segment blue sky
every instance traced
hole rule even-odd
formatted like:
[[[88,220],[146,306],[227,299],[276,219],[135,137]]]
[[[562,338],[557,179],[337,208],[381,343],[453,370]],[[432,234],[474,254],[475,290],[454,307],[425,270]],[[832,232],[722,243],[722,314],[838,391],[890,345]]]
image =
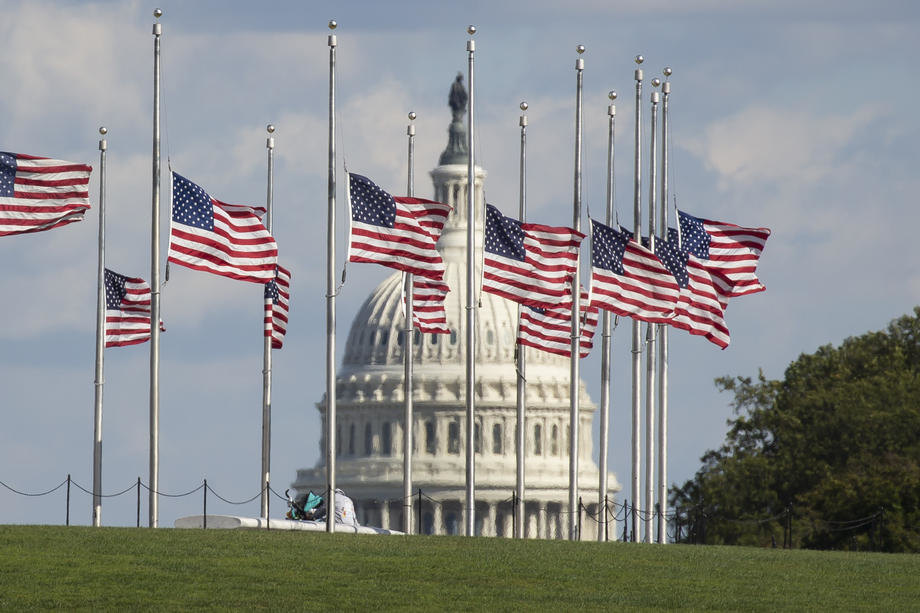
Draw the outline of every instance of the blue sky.
[[[466,66],[466,24],[476,24],[477,158],[487,170],[486,198],[510,214],[516,208],[519,101],[528,100],[528,218],[555,225],[571,223],[575,45],[585,44],[584,200],[596,217],[604,210],[608,90],[618,90],[616,205],[622,220],[632,220],[633,56],[644,54],[646,83],[671,65],[672,192],[681,208],[699,216],[773,229],[758,272],[768,291],[733,301],[726,315],[733,341],[724,352],[700,338],[671,334],[669,478],[681,484],[699,468],[699,456],[720,444],[732,409],[711,383],[721,375],[756,375],[758,368],[774,379],[800,354],[884,326],[920,303],[920,271],[912,244],[918,220],[916,160],[920,123],[915,112],[918,9],[912,2],[751,2],[658,0],[653,2],[314,2],[163,2],[164,153],[177,170],[226,202],[262,204],[265,197],[265,124],[276,124],[275,235],[294,278],[292,319],[285,349],[275,353],[272,473],[277,490],[318,459],[319,421],[314,405],[324,392],[325,250],[328,19],[337,19],[339,160],[397,192],[405,184],[405,114],[417,111],[416,191],[431,196],[426,175],[446,143],[448,86]],[[150,160],[153,3],[6,1],[0,31],[8,49],[0,58],[0,149],[98,164],[98,126],[108,126],[108,266],[125,274],[149,277]],[[20,490],[39,492],[59,484],[69,472],[85,488],[92,484],[93,370],[97,208],[82,223],[45,233],[0,239],[0,384],[4,390],[0,434],[0,480]],[[261,287],[174,267],[163,297],[160,488],[178,494],[195,488],[203,478],[229,500],[245,500],[258,492],[261,412]],[[147,345],[107,351],[104,428],[104,492],[118,492],[148,473]],[[629,325],[616,330],[610,467],[629,489]],[[0,489],[0,523],[63,523],[64,491],[34,500]],[[354,265],[338,302],[339,352],[355,312],[386,270]],[[103,524],[133,525],[135,499],[127,494],[104,502]],[[160,501],[160,525],[201,509],[198,496]],[[599,400],[599,357],[595,351],[581,366],[592,397]],[[71,522],[90,523],[91,497],[73,492]],[[240,512],[239,508],[208,500],[212,512]],[[94,172],[90,193],[97,202],[98,174]]]

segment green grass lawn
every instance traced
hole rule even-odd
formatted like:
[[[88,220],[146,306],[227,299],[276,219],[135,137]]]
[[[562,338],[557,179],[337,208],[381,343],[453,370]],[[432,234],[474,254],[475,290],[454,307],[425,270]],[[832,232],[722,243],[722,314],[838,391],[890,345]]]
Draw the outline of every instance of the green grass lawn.
[[[723,547],[494,539],[490,538],[385,536],[289,532],[23,526],[0,526],[0,609],[131,609],[182,610],[206,608],[303,610],[333,607],[337,610],[537,610],[541,611],[667,609],[759,611],[794,610],[920,610],[920,556]]]

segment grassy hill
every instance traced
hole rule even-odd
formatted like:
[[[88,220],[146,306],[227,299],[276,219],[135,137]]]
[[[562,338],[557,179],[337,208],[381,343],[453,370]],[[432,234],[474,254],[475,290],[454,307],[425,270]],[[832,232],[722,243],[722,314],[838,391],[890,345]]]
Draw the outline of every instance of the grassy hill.
[[[520,541],[486,538],[371,536],[324,533],[28,526],[0,526],[0,609],[127,609],[186,610],[194,608],[305,610],[331,606],[336,610],[610,610],[635,609],[760,610],[918,610],[920,603],[920,556],[725,547],[550,541]]]

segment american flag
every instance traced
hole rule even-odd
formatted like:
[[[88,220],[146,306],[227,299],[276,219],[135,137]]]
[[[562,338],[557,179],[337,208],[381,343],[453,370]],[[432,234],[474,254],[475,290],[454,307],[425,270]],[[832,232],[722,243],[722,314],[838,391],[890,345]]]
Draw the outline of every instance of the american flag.
[[[260,220],[264,208],[225,204],[211,197],[200,187],[177,173],[172,172],[172,222],[168,260],[186,267],[240,280],[263,283],[274,279],[277,262],[277,244]]]
[[[442,281],[434,281],[421,277],[413,276],[413,324],[421,333],[449,334],[450,330],[447,325],[446,312],[444,302],[449,291],[448,285]]]
[[[571,280],[576,273],[578,250],[584,234],[567,227],[555,227],[522,222],[502,215],[496,207],[487,204],[482,290],[519,303],[539,308],[550,308],[571,305]]]
[[[652,251],[631,239],[628,233],[616,230],[592,219],[592,268],[591,287],[592,305],[626,317],[653,323],[669,323],[674,316],[681,288],[671,273],[661,262]]]
[[[92,166],[59,160],[14,153],[0,152],[0,236],[20,234],[47,230],[82,220],[86,210],[90,208],[88,186]]]
[[[521,310],[517,343],[551,353],[571,358],[571,318],[572,308],[557,307],[542,309],[525,306]],[[597,327],[600,312],[596,306],[588,304],[588,293],[582,288],[581,293],[580,310],[582,317],[580,329],[580,357],[585,359],[593,346],[593,337]]]
[[[691,334],[702,336],[723,349],[727,347],[730,341],[730,334],[724,319],[724,314],[731,288],[729,282],[721,273],[708,269],[694,256],[678,246],[678,232],[674,229],[669,227],[667,240],[659,239],[655,241],[655,253],[661,261],[672,273],[681,289],[674,317],[669,323],[673,326],[687,331]]]
[[[723,274],[732,283],[731,298],[766,290],[764,286],[755,274],[760,256],[771,233],[768,228],[747,228],[727,223],[698,218],[678,210],[682,247],[698,258],[705,267]]]
[[[264,297],[264,337],[271,337],[271,346],[275,349],[282,348],[288,322],[288,316],[290,301],[290,293],[291,273],[281,265],[277,265],[275,278],[265,284]]]
[[[105,347],[113,347],[131,345],[145,342],[150,339],[151,303],[151,287],[142,278],[130,278],[105,268],[104,273],[105,299],[106,301],[104,334],[105,338]],[[166,331],[161,320],[159,329]]]
[[[451,207],[445,204],[425,199],[405,197],[393,197],[364,176],[349,172],[349,199],[351,210],[351,225],[349,250],[349,261],[375,263],[437,281],[442,281],[445,267],[436,245]]]

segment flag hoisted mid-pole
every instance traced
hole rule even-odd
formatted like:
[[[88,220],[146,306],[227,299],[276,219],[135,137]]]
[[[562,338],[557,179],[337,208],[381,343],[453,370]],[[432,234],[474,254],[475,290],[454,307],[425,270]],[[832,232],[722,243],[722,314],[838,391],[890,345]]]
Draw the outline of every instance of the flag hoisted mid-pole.
[[[162,32],[161,24],[157,22],[153,24],[154,46],[154,80],[152,182],[151,255],[151,313],[149,407],[149,527],[156,528],[158,524],[159,427],[159,340],[160,302],[160,251],[159,244],[161,164],[160,160],[160,39]],[[154,9],[154,17],[159,19],[164,12],[160,9]]]
[[[658,458],[658,497],[660,509],[657,538],[657,542],[663,544],[667,543],[666,534],[668,501],[667,496],[667,421],[668,399],[668,325],[660,323],[658,340],[659,346],[659,371]],[[662,239],[667,240],[668,178],[668,162],[669,154],[668,123],[670,84],[667,79],[673,71],[667,66],[663,72],[666,79],[662,85],[661,190],[660,198],[661,202],[659,220],[660,224],[659,235]]]
[[[412,444],[414,420],[413,409],[413,350],[414,312],[414,275],[406,272],[404,283],[405,305],[404,356],[404,396],[405,400],[403,438],[403,516],[402,531],[411,535],[413,523],[412,460]],[[407,196],[414,197],[414,148],[415,126],[414,121],[417,116],[415,112],[409,112],[408,117],[411,123],[407,126],[408,152]],[[419,514],[421,514],[421,500],[419,502]]]
[[[106,175],[106,157],[107,143],[105,137],[108,130],[104,127],[99,127],[99,133],[104,137],[99,141],[100,161],[99,188],[99,214],[97,292],[95,370],[94,387],[95,391],[94,414],[93,477],[93,497],[92,526],[97,527],[101,526],[102,480],[102,417],[103,411],[105,312],[106,303],[104,278],[105,262],[105,197]]]
[[[467,226],[466,345],[466,457],[465,536],[475,536],[475,488],[474,484],[475,464],[474,444],[475,416],[475,336],[476,314],[474,238],[476,217],[475,212],[475,141],[474,100],[475,96],[474,79],[474,64],[475,42],[472,37],[476,32],[475,26],[469,25],[466,30],[470,38],[467,42],[469,91],[468,102],[468,116],[469,120],[468,141]]]
[[[264,335],[263,354],[262,436],[261,481],[261,517],[268,519],[269,509],[270,467],[271,443],[271,397],[272,375],[272,334]],[[275,143],[273,134],[275,127],[271,123],[267,127],[268,136],[266,141],[267,153],[267,187],[265,225],[267,231],[271,233],[272,229],[273,181],[273,155]],[[263,300],[263,314],[264,312],[264,298]]]
[[[632,325],[632,427],[631,442],[632,460],[631,491],[632,507],[628,521],[631,525],[631,541],[638,542],[638,508],[640,489],[640,436],[641,352],[640,327],[639,321],[634,319]],[[641,96],[643,73],[638,67],[635,71],[636,91],[635,122],[634,186],[634,241],[641,242]],[[635,61],[638,66],[645,60],[642,55],[637,55]]]
[[[335,277],[334,273],[335,261],[335,192],[336,188],[335,143],[335,66],[336,36],[331,33],[328,37],[328,44],[330,51],[329,62],[329,136],[328,159],[327,265],[326,326],[327,339],[326,356],[326,466],[327,470],[326,531],[331,533],[335,531],[334,521],[336,428],[336,379],[335,356]],[[334,30],[338,24],[332,19],[328,24],[329,30]]]
[[[653,542],[653,530],[655,510],[655,475],[654,468],[655,456],[654,451],[655,441],[654,437],[655,423],[655,394],[656,342],[655,335],[657,324],[648,323],[646,330],[646,363],[647,367],[646,390],[646,465],[645,482],[646,486],[644,504],[646,514],[644,518],[645,528],[645,541],[649,543]],[[649,163],[649,249],[654,252],[656,235],[657,167],[657,129],[659,94],[658,90],[651,92],[651,117]],[[654,88],[660,87],[660,79],[654,78],[651,82]]]
[[[579,423],[580,309],[580,249],[572,282],[571,350],[570,365],[570,428],[569,471],[569,521],[568,532],[570,540],[579,540],[581,536],[578,532],[579,520],[578,474],[579,468]],[[580,57],[585,51],[584,45],[577,45],[576,50],[579,55],[576,62],[575,160],[574,167],[573,229],[580,232],[581,222],[582,179],[582,98],[584,59]]]
[[[598,530],[598,541],[608,541],[608,518],[607,501],[608,479],[608,454],[610,419],[611,351],[611,314],[607,309],[601,310],[602,325],[601,372],[599,475],[598,509],[602,512],[602,529]],[[607,194],[605,223],[612,228],[614,194],[614,142],[616,107],[613,103],[618,95],[615,91],[610,91],[608,97],[611,103],[608,107]],[[613,536],[616,538],[616,529]]]
[[[514,537],[519,539],[524,538],[525,532],[524,522],[525,476],[525,444],[526,422],[525,410],[526,400],[526,347],[519,343],[516,347],[517,362],[516,367],[517,372],[516,389],[516,418],[517,422],[516,437],[516,503],[513,510],[514,514]],[[522,223],[526,221],[526,130],[528,123],[526,112],[528,105],[527,101],[521,101],[520,106],[522,113],[519,120],[520,129],[519,218]],[[522,306],[519,302],[517,306],[518,326],[520,328]]]

